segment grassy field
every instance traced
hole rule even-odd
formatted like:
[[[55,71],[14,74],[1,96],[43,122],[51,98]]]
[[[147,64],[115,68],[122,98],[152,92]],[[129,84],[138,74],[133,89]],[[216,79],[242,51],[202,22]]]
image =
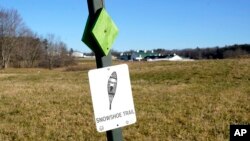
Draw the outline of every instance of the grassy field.
[[[124,140],[153,141],[173,140],[174,141],[182,140],[189,141],[218,141],[229,140],[229,124],[250,124],[250,59],[236,59],[234,60],[218,60],[186,62],[116,62],[113,64],[126,63],[129,65],[131,78],[132,88],[137,118],[137,123],[133,125],[123,128],[123,132]],[[86,61],[81,63],[78,67],[51,70],[39,69],[14,69],[0,70],[0,141],[17,140],[28,140],[32,141],[49,140],[67,141],[86,140],[106,140],[106,133],[98,133],[95,128],[92,106],[87,74],[88,70],[95,67],[95,62],[91,61]]]

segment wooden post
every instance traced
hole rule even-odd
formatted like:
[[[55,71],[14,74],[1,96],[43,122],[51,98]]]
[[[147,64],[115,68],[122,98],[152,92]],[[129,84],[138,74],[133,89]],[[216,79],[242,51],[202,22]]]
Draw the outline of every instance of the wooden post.
[[[104,0],[87,0],[89,12],[89,24],[92,25],[95,19],[96,15],[100,9],[104,8]],[[97,68],[108,67],[106,66],[111,66],[112,64],[111,52],[106,56],[104,56],[101,52],[97,51],[94,51],[96,59],[96,64]],[[120,128],[112,130],[106,132],[107,140],[110,141],[121,141],[123,140],[122,135],[122,129]],[[92,45],[95,45],[91,48],[99,48],[93,41]]]

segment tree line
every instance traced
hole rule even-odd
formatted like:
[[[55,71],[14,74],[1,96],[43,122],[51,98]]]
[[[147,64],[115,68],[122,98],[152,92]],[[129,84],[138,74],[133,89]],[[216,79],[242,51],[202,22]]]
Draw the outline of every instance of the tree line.
[[[25,67],[40,67],[47,68],[51,69],[57,67],[62,67],[71,65],[76,63],[72,55],[73,49],[68,49],[66,44],[58,39],[53,34],[49,34],[45,37],[39,36],[29,29],[25,24],[22,18],[19,14],[17,10],[13,9],[6,9],[0,7],[0,68],[4,69],[10,67],[22,68]],[[244,44],[239,45],[238,44],[222,47],[214,47],[189,49],[175,50],[170,50],[159,48],[153,51],[162,55],[167,55],[175,53],[183,57],[194,59],[214,59],[235,58],[250,57],[250,44]],[[112,50],[112,55],[119,57],[121,52]],[[133,50],[127,51],[132,52]]]
[[[155,53],[159,54],[163,56],[167,56],[175,54],[177,54],[183,57],[193,59],[218,59],[237,58],[250,58],[250,44],[239,44],[241,45],[236,44],[235,45],[231,45],[222,47],[212,47],[202,48],[196,47],[198,48],[193,48],[177,50],[176,49],[172,50],[168,50],[163,48],[153,49],[154,53]],[[111,50],[113,55],[119,58],[121,53],[130,54],[133,52],[137,52],[135,50],[131,50],[123,52],[120,52],[115,50]]]
[[[17,10],[13,9],[6,9],[0,7],[0,68],[4,69],[10,67],[15,67],[19,68],[26,67],[40,67],[47,68],[51,69],[55,67],[61,67],[70,65],[75,63],[72,54],[72,49],[68,51],[67,45],[63,42],[56,38],[54,34],[49,34],[45,37],[41,37],[36,34],[24,24],[24,22]]]
[[[222,47],[216,47],[200,48],[198,47],[194,49],[186,49],[175,51],[181,56],[193,59],[220,59],[237,58],[250,58],[250,46],[249,44],[245,44],[239,45],[235,44],[235,45],[226,46]]]
[[[181,56],[193,59],[220,59],[237,58],[250,58],[250,44],[243,44],[239,45],[235,44],[236,45],[232,45],[221,47],[216,47],[200,48],[198,47],[194,49],[190,49],[176,50],[176,53],[180,55]]]

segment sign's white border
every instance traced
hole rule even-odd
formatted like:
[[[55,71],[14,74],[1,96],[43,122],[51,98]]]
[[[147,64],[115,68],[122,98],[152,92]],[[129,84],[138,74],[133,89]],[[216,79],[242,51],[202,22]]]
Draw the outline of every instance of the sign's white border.
[[[118,128],[132,124],[136,122],[136,117],[133,99],[130,79],[128,65],[123,63],[122,65],[118,65],[114,66],[90,70],[88,73],[90,88],[91,93],[94,112],[96,127],[98,132],[102,132]]]

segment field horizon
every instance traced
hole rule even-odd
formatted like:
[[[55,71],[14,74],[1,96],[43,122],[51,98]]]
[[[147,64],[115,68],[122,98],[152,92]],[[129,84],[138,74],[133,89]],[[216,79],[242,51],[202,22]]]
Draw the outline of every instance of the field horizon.
[[[130,62],[114,61],[113,65],[125,63],[129,66],[132,89],[137,119],[135,124],[122,128],[124,140],[168,140],[172,141],[185,140],[189,141],[198,140],[216,140],[220,141],[229,140],[229,128],[230,124],[250,124],[250,118],[249,114],[250,108],[250,59],[227,59],[223,60],[206,60],[187,62]],[[106,140],[106,133],[98,133],[95,127],[93,111],[87,73],[89,69],[96,69],[95,61],[82,61],[76,66],[51,70],[35,68],[23,69],[17,69],[11,68],[0,71],[0,140],[6,141],[12,140]]]

